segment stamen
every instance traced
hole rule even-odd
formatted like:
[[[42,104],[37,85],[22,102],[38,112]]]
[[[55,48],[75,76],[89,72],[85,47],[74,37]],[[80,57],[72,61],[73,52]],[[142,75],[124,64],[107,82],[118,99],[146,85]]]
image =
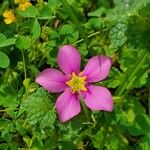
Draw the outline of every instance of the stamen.
[[[87,77],[85,76],[81,77],[77,75],[73,72],[71,76],[71,79],[65,83],[67,84],[67,85],[71,87],[73,95],[75,92],[82,91],[87,91],[87,88],[85,86],[86,81],[85,81]],[[81,73],[78,74],[81,75]]]

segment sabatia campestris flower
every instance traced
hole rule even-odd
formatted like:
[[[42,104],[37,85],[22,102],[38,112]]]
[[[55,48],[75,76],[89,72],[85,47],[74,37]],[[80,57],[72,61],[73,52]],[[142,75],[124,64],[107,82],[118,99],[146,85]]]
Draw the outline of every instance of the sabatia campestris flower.
[[[111,59],[108,57],[100,55],[98,56],[93,57],[90,59],[85,67],[81,73],[80,70],[80,64],[81,60],[79,52],[75,48],[70,45],[65,45],[59,49],[57,61],[59,66],[64,73],[61,72],[55,69],[49,68],[46,69],[39,74],[36,79],[36,82],[42,86],[50,92],[55,93],[64,91],[58,98],[56,102],[56,107],[60,121],[65,122],[77,115],[78,115],[81,110],[80,103],[80,98],[82,98],[85,104],[92,110],[99,110],[112,111],[113,109],[113,103],[112,96],[110,92],[107,88],[100,86],[92,85],[91,83],[100,81],[104,79],[108,76],[110,68],[111,68]]]

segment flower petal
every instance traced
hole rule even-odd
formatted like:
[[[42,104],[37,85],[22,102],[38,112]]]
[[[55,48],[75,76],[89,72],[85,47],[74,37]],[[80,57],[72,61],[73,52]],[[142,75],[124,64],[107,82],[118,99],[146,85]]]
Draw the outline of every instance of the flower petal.
[[[109,57],[103,56],[94,56],[96,57],[92,57],[88,62],[83,71],[82,77],[83,76],[87,76],[87,82],[89,83],[93,82],[97,82],[104,79],[108,76],[111,65],[111,59]]]
[[[80,106],[80,102],[78,97],[79,96],[71,93],[71,89],[68,88],[66,91],[59,96],[56,102],[56,107],[60,121],[62,122],[66,122],[67,121],[73,117],[77,115],[78,115],[81,110]]]
[[[76,50],[78,49],[76,49],[70,45],[64,45],[64,46],[60,48],[58,54],[58,58],[57,58],[59,66],[65,74],[71,74],[72,72],[79,73],[80,67],[80,60],[81,62],[80,53]]]
[[[113,102],[111,94],[107,88],[98,86],[89,85],[87,88],[88,88],[88,92],[82,92],[83,99],[85,103],[90,109],[95,110],[99,110],[112,111],[113,109]]]
[[[59,71],[55,69],[48,68],[46,69],[39,74],[36,78],[36,82],[42,86],[50,92],[54,92],[55,93],[64,91],[67,86],[65,83],[68,79],[67,79],[66,75],[65,75]]]

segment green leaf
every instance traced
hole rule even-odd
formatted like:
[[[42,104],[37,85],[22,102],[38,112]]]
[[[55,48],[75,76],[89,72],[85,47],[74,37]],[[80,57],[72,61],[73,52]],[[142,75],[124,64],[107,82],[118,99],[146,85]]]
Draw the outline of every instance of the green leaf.
[[[138,13],[138,11],[150,3],[150,1],[148,0],[140,1],[142,0],[125,0],[127,1],[121,0],[116,0],[114,1],[115,7],[115,8],[109,11],[108,15],[107,17],[109,21],[110,19],[110,21],[115,23],[116,22],[125,22],[132,16]]]
[[[11,38],[9,39],[4,40],[2,41],[4,42],[0,43],[0,47],[3,47],[15,44],[16,38]]]
[[[102,149],[104,147],[104,143],[107,135],[107,133],[103,127],[101,127],[101,128],[92,139],[92,142],[95,148],[100,149]]]
[[[21,49],[19,50],[28,49],[31,45],[31,40],[29,38],[22,36],[20,36],[17,40],[15,44],[16,44],[17,48]]]
[[[127,132],[131,135],[136,136],[144,134],[145,132],[141,126],[139,124],[139,119],[137,119],[141,117],[141,114],[144,114],[144,109],[141,105],[137,98],[129,97],[130,96],[126,97],[126,99],[123,99],[123,106],[124,104],[123,108],[124,108],[122,111],[122,116],[120,122],[121,127]],[[143,124],[144,125],[145,123],[141,120]],[[138,108],[138,112],[137,110]]]
[[[120,57],[119,61],[121,70],[124,72],[126,72],[128,68],[128,67],[133,66],[135,62],[137,59],[137,58],[139,51],[135,50],[131,48],[129,48],[125,46],[121,49],[123,50],[120,52]]]
[[[59,144],[61,145],[61,149],[63,150],[70,149],[68,150],[73,150],[77,149],[76,146],[71,142],[73,141],[63,141]]]
[[[73,33],[74,30],[72,26],[70,25],[63,25],[59,31],[60,35],[67,35]]]
[[[111,125],[113,125],[120,121],[121,117],[121,114],[118,108],[116,106],[113,111],[114,112],[108,113],[110,112],[104,112],[105,118],[106,118],[106,122]]]
[[[7,55],[1,52],[0,53],[0,67],[3,68],[7,68],[8,67],[10,63],[9,59]]]
[[[127,27],[125,24],[119,23],[117,24],[113,27],[111,29],[109,35],[109,37],[111,41],[111,43],[110,47],[113,48],[121,46],[127,41],[126,33]]]
[[[7,125],[2,132],[1,136],[2,134],[2,137],[5,137],[8,133],[9,135],[11,131],[12,132],[14,128],[13,122],[8,123]]]
[[[7,39],[5,35],[1,33],[0,34],[0,43],[2,43]]]
[[[115,150],[124,149],[129,149],[128,144],[129,144],[127,140],[124,136],[119,133],[116,133],[111,135],[107,138],[109,138],[107,142],[108,142],[107,147],[106,145],[107,149]]]
[[[75,29],[73,26],[69,25],[65,24],[67,25],[63,25],[59,31],[59,33],[62,37],[63,38],[64,36],[64,41],[63,42],[64,44],[68,43],[72,43],[76,41],[78,39],[79,35],[79,34]]]
[[[135,77],[140,70],[143,65],[144,64],[147,57],[148,55],[149,57],[149,52],[146,50],[145,50],[140,53],[141,54],[137,59],[135,63],[134,61],[134,64],[131,68],[129,67],[121,82],[121,84],[116,91],[115,95],[119,96],[122,95],[123,91],[124,93],[126,88],[129,89],[130,89],[132,84],[135,79]],[[128,91],[129,93],[129,90]]]
[[[146,72],[143,68],[141,68],[141,72],[139,73],[138,74],[135,78],[135,80],[133,82],[133,86],[131,87],[140,88],[145,85],[148,79],[148,68]],[[144,71],[143,72],[143,70],[144,70]]]
[[[97,28],[101,28],[103,24],[103,20],[100,18],[91,18],[88,22],[88,24],[92,27]]]
[[[48,0],[48,4],[49,8],[53,10],[54,11],[56,11],[57,7],[59,7],[60,3],[60,1],[58,0]]]
[[[27,136],[25,137],[23,137],[23,139],[27,145],[30,150],[31,147],[33,142],[32,139]]]
[[[146,133],[150,132],[150,117],[145,114],[141,114],[136,117],[136,121],[143,131],[145,133]]]
[[[8,46],[14,44],[15,44],[16,38],[12,38],[8,39],[6,37],[4,34],[0,33],[0,47],[3,47]]]
[[[57,16],[53,16],[52,13],[52,12],[50,8],[51,7],[46,6],[44,7],[40,10],[40,12],[38,18],[39,19],[44,19],[51,20]]]
[[[7,143],[3,143],[1,144],[0,145],[0,149],[6,150],[9,149],[9,145]]]
[[[20,133],[23,135],[25,135],[26,131],[26,129],[25,129],[23,124],[24,120],[19,119],[15,121],[15,124],[16,128],[19,132]]]
[[[150,48],[149,40],[150,26],[149,27],[150,18],[149,13],[150,15],[150,1],[148,0],[140,1],[142,0],[129,0],[125,1],[121,0],[115,0],[114,3],[115,3],[115,7],[108,12],[107,16],[108,26],[111,27],[114,25],[116,26],[119,23],[128,25],[127,26],[127,31],[126,35],[128,40],[128,42],[130,45],[130,47],[139,48],[143,49],[144,48]],[[124,36],[123,39],[124,41]],[[112,44],[111,47],[113,46]]]
[[[104,13],[106,12],[106,8],[105,7],[101,7],[96,10],[92,12],[90,12],[89,11],[88,16],[99,17]]]
[[[9,95],[10,96],[6,96],[4,97],[0,96],[0,98],[3,100],[1,100],[0,104],[4,106],[2,107],[7,107],[11,108],[11,110],[15,109],[19,104],[19,103],[16,98]],[[2,98],[3,98],[4,99],[2,99]]]
[[[32,6],[29,6],[28,8],[23,11],[19,10],[18,13],[20,16],[25,17],[32,18],[36,18],[37,14],[38,16],[38,11],[36,7]]]
[[[139,142],[136,144],[138,144],[135,150],[149,150],[150,148],[150,133],[149,133],[145,135],[143,139]]]
[[[51,103],[51,98],[52,98],[49,93],[48,93],[41,88],[38,89],[38,90],[27,98],[21,106],[21,109],[25,110],[27,113],[27,117],[26,119],[28,123],[32,125],[39,124],[41,128],[43,128],[47,126],[52,127],[55,121],[56,117],[55,110],[53,108],[54,106],[52,102]]]
[[[37,39],[40,35],[41,31],[41,29],[40,25],[36,19],[35,20],[33,24],[32,33],[32,35],[33,39]]]
[[[119,80],[122,78],[122,74],[121,73],[117,68],[113,67],[112,67],[110,71],[109,78],[107,80],[103,81],[104,85],[105,85],[110,88],[115,88],[120,85],[121,81]]]
[[[11,124],[11,121],[7,119],[0,118],[0,129],[5,129],[10,122]]]

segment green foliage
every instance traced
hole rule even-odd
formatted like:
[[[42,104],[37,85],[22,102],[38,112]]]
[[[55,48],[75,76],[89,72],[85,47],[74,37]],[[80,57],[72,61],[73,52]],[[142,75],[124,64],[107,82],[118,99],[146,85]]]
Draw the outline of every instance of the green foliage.
[[[54,18],[55,18],[55,15],[54,17],[51,9],[53,9],[52,6],[48,7],[49,6],[45,6],[40,10],[39,14],[38,19],[43,19],[50,20]],[[51,14],[51,15],[50,16],[50,14]]]
[[[106,12],[106,8],[104,7],[102,7],[98,9],[93,12],[88,13],[88,16],[93,18],[89,19],[88,24],[92,27],[97,29],[103,27],[104,23],[104,18],[101,16],[104,15]]]
[[[59,31],[59,35],[60,35],[62,39],[65,38],[63,43],[71,43],[75,42],[78,38],[79,37],[79,33],[77,32],[73,26],[69,25],[63,25]]]
[[[39,124],[40,127],[43,128],[47,126],[49,127],[53,127],[54,121],[55,123],[56,116],[55,112],[53,106],[54,108],[50,95],[48,93],[41,88],[39,88],[36,92],[31,95],[26,99],[25,99],[23,104],[21,105],[21,109],[25,110],[27,113],[27,117],[26,121],[30,124],[32,125]]]
[[[28,49],[31,45],[31,40],[29,38],[22,36],[18,37],[18,38],[15,44],[16,44],[16,47],[21,50],[26,49]]]
[[[38,16],[38,10],[33,6],[31,6],[26,9],[27,10],[22,11],[18,11],[19,15],[23,17],[32,18],[36,18],[37,14]]]
[[[102,126],[101,128],[92,139],[93,144],[95,148],[100,149],[103,147],[104,147],[104,145],[107,135],[107,130],[105,130]]]
[[[37,39],[40,35],[41,29],[40,30],[40,25],[36,19],[33,24],[32,33],[32,37],[33,39]]]
[[[117,51],[117,47],[119,47],[123,45],[127,40],[126,34],[127,26],[125,24],[119,23],[117,24],[113,27],[112,27],[110,32],[109,33],[109,38],[111,39],[111,43],[110,48],[116,48]]]
[[[30,1],[32,5],[23,10],[19,10],[19,4],[15,4],[14,1],[5,0],[0,2],[0,92],[0,149],[5,150],[51,150],[55,149],[64,150],[68,149],[71,150],[100,149],[115,150],[126,149],[145,150],[150,150],[150,100],[150,51],[150,0],[116,0],[108,1],[104,0],[94,1],[83,0],[79,1],[73,0],[66,0]],[[95,84],[109,88],[113,96],[114,108],[112,112],[94,111],[88,110],[88,120],[82,108],[79,115],[65,123],[59,121],[55,106],[56,101],[59,94],[55,94],[49,93],[35,83],[35,79],[38,73],[47,68],[54,68],[59,69],[57,62],[57,56],[59,47],[65,44],[70,44],[76,47],[80,51],[82,62],[81,71],[89,59],[96,55],[105,55],[112,58],[112,67],[108,77],[102,81]],[[5,24],[3,13],[8,9],[12,9],[16,20],[10,24]]]
[[[1,33],[0,34],[0,48],[3,47],[8,46],[14,44],[15,44],[16,39],[14,38],[7,39],[5,35]]]
[[[1,59],[0,63],[0,67],[3,68],[7,68],[9,65],[9,59],[7,55],[1,52],[0,53],[0,61]]]
[[[144,138],[140,140],[136,149],[137,150],[144,150],[142,149],[147,150],[150,148],[149,141],[150,143],[150,137],[149,133],[147,134],[143,137]]]

